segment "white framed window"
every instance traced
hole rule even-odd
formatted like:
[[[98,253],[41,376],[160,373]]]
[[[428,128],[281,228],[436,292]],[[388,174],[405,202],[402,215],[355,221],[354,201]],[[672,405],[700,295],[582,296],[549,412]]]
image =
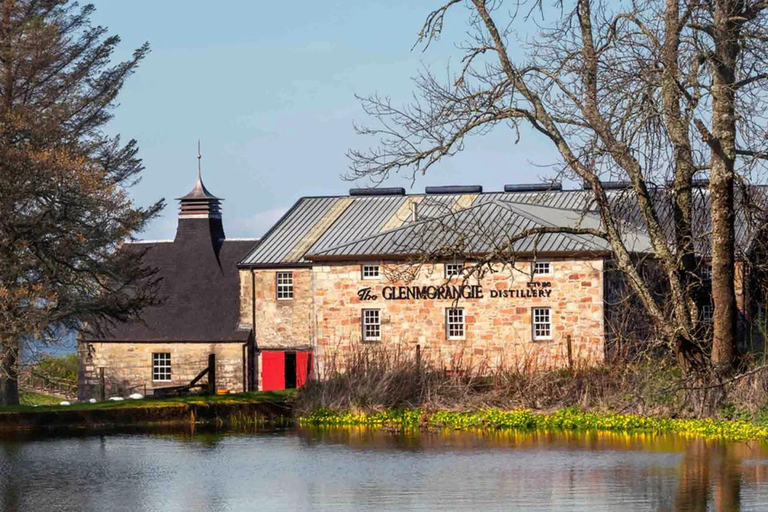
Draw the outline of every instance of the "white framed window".
[[[156,382],[171,382],[171,353],[152,353],[152,380]]]
[[[552,340],[551,308],[547,307],[538,307],[536,308],[532,308],[532,320],[533,340]]]
[[[361,313],[362,333],[364,341],[377,341],[381,340],[381,317],[379,309],[363,309]]]
[[[551,262],[546,262],[534,261],[533,264],[533,275],[551,275]]]
[[[446,308],[446,334],[448,340],[461,340],[465,339],[465,317],[463,308]]]
[[[375,280],[380,278],[380,266],[377,264],[364,264],[361,269],[362,279],[367,280]]]
[[[294,289],[293,272],[277,272],[276,277],[276,296],[277,300],[291,300],[294,296]]]
[[[707,304],[702,306],[701,311],[701,321],[706,324],[709,324],[713,322],[713,314],[714,310],[712,305]]]
[[[712,266],[706,263],[702,265],[701,270],[701,276],[704,281],[711,281],[712,279]]]
[[[464,264],[460,262],[459,263],[453,262],[455,263],[445,263],[444,267],[445,277],[447,278],[459,276],[463,275],[464,268]]]

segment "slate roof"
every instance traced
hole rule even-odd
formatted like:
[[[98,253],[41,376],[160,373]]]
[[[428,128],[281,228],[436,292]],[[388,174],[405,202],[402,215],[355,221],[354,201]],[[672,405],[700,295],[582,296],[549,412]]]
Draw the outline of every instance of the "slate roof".
[[[180,198],[180,210],[175,239],[170,241],[140,242],[125,244],[121,250],[143,254],[143,263],[157,272],[153,278],[159,278],[159,305],[142,309],[139,319],[129,322],[104,323],[84,329],[81,336],[87,341],[132,342],[246,342],[252,331],[239,329],[240,296],[240,283],[237,263],[258,244],[258,240],[226,239],[220,212],[220,199],[207,190],[198,171],[198,178],[191,192]]]
[[[188,235],[172,242],[161,242],[126,244],[124,250],[145,251],[144,262],[149,266],[157,269],[161,282],[159,291],[162,304],[144,309],[139,320],[126,323],[119,323],[102,327],[106,332],[83,336],[88,341],[170,342],[245,342],[248,338],[250,331],[239,330],[239,277],[237,264],[253,247],[257,240],[224,240],[217,255],[208,238],[208,242]],[[208,223],[208,219],[186,219],[180,222]]]
[[[599,222],[591,190],[569,190],[490,192],[475,194],[441,194],[332,196],[300,198],[263,238],[261,243],[240,262],[242,267],[272,267],[309,265],[312,257],[326,258],[335,254],[347,257],[358,251],[360,255],[393,254],[399,251],[413,251],[418,242],[433,244],[454,242],[462,227],[468,230],[463,235],[470,245],[479,249],[499,242],[490,242],[492,236],[508,236],[534,225],[574,225],[575,219],[579,219],[582,227]],[[643,224],[632,189],[613,189],[606,191],[626,236],[636,237],[629,246],[639,252],[649,250],[647,237],[642,234]],[[697,250],[704,255],[708,254],[709,211],[709,194],[707,188],[694,188],[694,233],[698,238]],[[542,252],[542,245],[556,252],[605,249],[603,240],[574,239],[573,235],[548,235],[537,240],[537,250]],[[674,227],[669,206],[671,190],[661,187],[652,190],[656,210],[671,240]],[[746,253],[756,225],[740,210],[737,216],[737,247]],[[407,207],[409,202],[418,202],[417,213],[422,223],[408,224]],[[765,205],[768,201],[765,187],[753,186],[751,197]],[[442,231],[428,237],[427,232],[439,224]],[[486,203],[497,205],[489,208],[476,208]],[[445,226],[448,219],[452,219],[452,228]],[[742,196],[739,191],[736,203],[740,204]],[[521,250],[532,245],[520,244]],[[456,215],[466,208],[467,214]],[[471,231],[481,231],[473,237]]]

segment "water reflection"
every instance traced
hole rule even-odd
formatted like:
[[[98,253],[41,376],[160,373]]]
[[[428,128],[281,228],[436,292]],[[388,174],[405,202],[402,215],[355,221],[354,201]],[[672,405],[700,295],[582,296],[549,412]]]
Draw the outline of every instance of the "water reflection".
[[[768,508],[768,445],[757,443],[729,443],[671,436],[629,435],[608,433],[506,432],[469,432],[447,431],[413,435],[388,433],[364,428],[298,429],[260,432],[173,429],[71,437],[19,437],[0,440],[0,508],[11,511],[41,510],[277,510],[296,508],[315,510],[509,510],[673,510],[677,511],[730,510],[759,510]]]

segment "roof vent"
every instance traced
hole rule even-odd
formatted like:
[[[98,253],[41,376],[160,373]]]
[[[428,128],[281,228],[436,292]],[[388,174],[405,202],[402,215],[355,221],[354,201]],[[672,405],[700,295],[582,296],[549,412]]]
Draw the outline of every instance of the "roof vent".
[[[691,186],[694,188],[708,188],[711,180],[704,178],[700,179],[691,179]],[[674,180],[670,179],[665,181],[665,186],[669,188],[674,188],[675,184]]]
[[[402,187],[383,187],[379,188],[353,188],[349,190],[349,196],[373,196],[396,195],[405,195],[405,189]]]
[[[710,183],[710,179],[693,179],[691,183],[693,187],[705,188],[709,187]]]
[[[459,186],[461,185],[452,185],[450,186],[431,186],[425,188],[425,193],[430,195],[449,194],[468,194],[483,193],[483,187],[479,185]]]
[[[632,184],[629,180],[622,180],[620,181],[602,181],[601,184],[605,190],[609,190],[624,189],[631,188]],[[583,185],[583,189],[587,190],[591,189],[591,185],[586,181]]]
[[[508,184],[504,185],[504,192],[523,192],[546,191],[562,191],[562,182],[552,182],[550,183],[524,184]]]

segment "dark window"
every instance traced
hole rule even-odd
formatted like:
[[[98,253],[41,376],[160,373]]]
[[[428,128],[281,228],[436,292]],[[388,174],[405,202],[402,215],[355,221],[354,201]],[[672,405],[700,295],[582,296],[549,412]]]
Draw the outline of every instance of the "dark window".
[[[276,294],[278,300],[288,300],[293,299],[294,293],[293,272],[277,272],[276,285]]]
[[[446,311],[446,329],[447,339],[452,340],[461,340],[465,338],[465,323],[464,310],[461,308],[448,308]]]
[[[445,269],[445,277],[448,278],[462,275],[464,268],[464,263],[447,263],[444,265]]]
[[[548,340],[552,339],[551,309],[547,307],[532,309],[533,335],[533,340]]]
[[[380,309],[362,309],[362,332],[364,341],[377,341],[381,340],[381,334]]]
[[[379,265],[373,264],[367,264],[363,265],[361,271],[363,279],[371,279],[371,280],[380,278],[380,269]]]
[[[171,353],[152,353],[152,380],[158,382],[171,382]]]

